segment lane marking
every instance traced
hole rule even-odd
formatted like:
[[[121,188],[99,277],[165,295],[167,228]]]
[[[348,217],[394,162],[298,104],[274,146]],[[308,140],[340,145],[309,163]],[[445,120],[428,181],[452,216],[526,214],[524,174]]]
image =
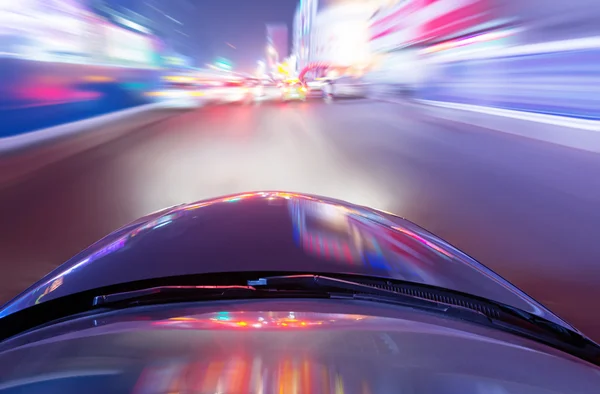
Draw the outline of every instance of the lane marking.
[[[427,100],[417,100],[417,102],[433,106],[454,109],[463,110],[491,115],[541,123],[570,128],[594,131],[600,131],[600,121],[574,118],[562,116],[535,113],[531,112],[519,111],[474,105],[466,104],[461,104]]]
[[[385,98],[381,97],[371,97],[375,100],[395,104],[412,104],[417,103],[424,104],[429,106],[467,111],[502,117],[528,121],[569,128],[600,132],[600,121],[574,118],[563,116],[552,115],[529,112],[504,109],[474,105],[445,102],[419,99],[412,102]],[[460,119],[455,120],[460,121]]]

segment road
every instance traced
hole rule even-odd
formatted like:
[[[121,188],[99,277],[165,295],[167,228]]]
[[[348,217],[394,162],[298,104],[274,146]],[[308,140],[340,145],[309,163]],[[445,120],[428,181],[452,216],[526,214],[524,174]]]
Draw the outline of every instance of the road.
[[[328,105],[319,101],[306,103],[209,106],[189,112],[175,112],[171,116],[33,172],[21,180],[0,189],[0,214],[4,224],[0,241],[0,301],[4,301],[89,244],[119,226],[162,207],[235,192],[265,189],[278,189],[319,194],[380,208],[404,216],[446,239],[502,275],[590,335],[600,341],[600,320],[596,315],[595,300],[600,299],[600,244],[597,240],[600,221],[600,155],[518,137],[436,118],[416,105],[404,105],[365,100],[345,100]]]

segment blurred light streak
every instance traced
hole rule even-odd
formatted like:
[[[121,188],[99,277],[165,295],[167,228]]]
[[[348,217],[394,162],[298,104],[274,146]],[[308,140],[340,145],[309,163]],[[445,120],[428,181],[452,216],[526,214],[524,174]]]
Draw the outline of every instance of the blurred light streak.
[[[115,78],[109,76],[97,75],[88,75],[90,76],[85,76],[81,79],[87,82],[114,82]]]
[[[117,16],[115,16],[115,20],[119,22],[121,24],[130,28],[138,31],[143,33],[150,34],[151,32],[150,30],[134,22],[124,18]]]
[[[184,76],[170,75],[168,75],[163,77],[164,80],[169,82],[182,83],[188,83],[193,82],[196,80],[192,77]]]
[[[165,226],[171,223],[171,221],[166,221],[168,222],[161,223],[153,227],[153,229],[157,229]]]
[[[600,49],[600,37],[596,36],[575,39],[563,40],[529,44],[511,45],[500,47],[496,47],[489,50],[481,49],[477,49],[471,52],[466,51],[464,52],[449,53],[443,57],[436,58],[432,58],[431,61],[441,60],[442,61],[469,60],[474,59],[504,57],[517,56],[523,56],[535,54],[552,53],[593,49]],[[520,30],[510,34],[514,34],[525,30]],[[427,49],[423,49],[423,53],[427,53]]]
[[[445,42],[421,49],[421,53],[428,54],[446,50],[450,50],[456,48],[482,42],[487,42],[504,38],[508,37],[517,33],[519,31],[513,30],[507,30],[503,31],[491,32],[465,38],[453,40]]]
[[[169,92],[165,91],[156,91],[152,92],[146,92],[145,95],[149,97],[164,97],[169,95]]]
[[[165,17],[170,20],[180,25],[183,25],[183,23],[167,14],[166,12],[153,5],[148,2],[144,2],[145,5],[153,9],[158,12]]]
[[[165,17],[174,22],[180,25],[183,25],[183,23],[167,14],[164,14]]]
[[[172,317],[174,318],[169,318],[169,320],[174,321],[195,321],[196,319],[189,317]]]
[[[452,254],[448,252],[442,248],[425,239],[417,234],[411,231],[401,227],[393,226],[393,229],[406,235],[414,239],[448,258],[452,258]]]

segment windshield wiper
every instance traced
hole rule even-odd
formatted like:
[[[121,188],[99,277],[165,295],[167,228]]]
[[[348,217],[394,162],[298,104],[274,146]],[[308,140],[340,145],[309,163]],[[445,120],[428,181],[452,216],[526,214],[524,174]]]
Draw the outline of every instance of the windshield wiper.
[[[480,311],[459,306],[446,304],[435,301],[404,294],[358,282],[321,275],[300,275],[277,276],[262,278],[255,280],[250,280],[246,283],[258,289],[262,288],[273,290],[291,289],[296,290],[308,290],[324,292],[332,299],[346,299],[372,301],[387,303],[436,312],[440,312],[458,318],[465,318],[471,321],[489,321],[488,317]]]
[[[321,291],[311,291],[307,289],[257,289],[250,285],[201,285],[199,286],[159,286],[95,296],[92,301],[92,307],[125,307],[174,302],[203,301],[243,299],[274,298],[289,298],[306,297],[329,298],[329,293]]]
[[[326,276],[314,275],[291,275],[287,276],[276,276],[247,281],[247,285],[219,286],[160,286],[97,296],[93,298],[92,307],[126,307],[161,303],[234,299],[281,298],[304,297],[313,297],[335,299],[348,299],[381,302],[439,312],[459,318],[466,318],[470,321],[487,320],[486,316],[478,311],[406,295],[356,282]]]
[[[439,287],[375,277],[329,273],[323,275],[307,274],[261,277],[259,272],[247,272],[234,278],[229,274],[227,282],[209,286],[194,286],[162,285],[143,286],[140,282],[135,290],[127,290],[127,287],[105,288],[105,296],[97,290],[91,290],[47,301],[14,313],[0,320],[0,341],[21,332],[82,313],[147,305],[195,301],[244,300],[295,298],[305,298],[351,300],[384,303],[418,310],[478,324],[524,337],[558,349],[600,366],[600,346],[574,330],[517,308],[477,296]],[[207,283],[204,278],[197,278],[190,283]]]
[[[579,333],[568,328],[533,314],[504,304],[451,290],[403,282],[398,284],[385,279],[370,278],[363,283],[328,276],[314,275],[290,275],[268,277],[248,281],[247,284],[256,288],[274,289],[319,289],[330,292],[330,298],[343,298],[388,303],[416,308],[483,325],[540,342],[598,365],[600,365],[600,346]],[[335,295],[335,291],[341,292]]]

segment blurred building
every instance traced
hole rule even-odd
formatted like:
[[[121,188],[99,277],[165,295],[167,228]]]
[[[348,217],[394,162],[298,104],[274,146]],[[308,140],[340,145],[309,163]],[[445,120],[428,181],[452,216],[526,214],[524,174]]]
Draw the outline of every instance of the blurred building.
[[[494,14],[494,2],[490,0],[467,0],[463,1],[451,0],[406,0],[380,7],[371,19],[370,28],[370,41],[374,52],[390,51],[411,45],[428,45],[448,39],[487,30],[494,27],[503,22]]]
[[[373,15],[369,22],[369,47],[373,55],[372,62],[372,70],[368,76],[371,82],[385,84],[390,88],[413,89],[423,77],[423,71],[419,64],[419,52],[417,48],[410,46],[418,35],[419,23],[418,11],[423,9],[424,0],[407,0],[381,6]]]
[[[92,0],[90,2],[92,10],[97,14],[102,16],[112,21],[117,24],[134,31],[147,34],[156,34],[156,24],[150,19],[119,4],[114,4],[106,0]]]
[[[292,27],[292,47],[291,54],[297,59],[296,64],[298,66],[298,58],[304,54],[305,50],[302,44],[302,32],[303,28],[302,17],[300,10],[301,3],[299,3],[296,9],[294,16]],[[294,73],[299,70],[294,69]]]
[[[293,48],[292,53],[296,58],[296,72],[298,72],[308,64],[311,32],[312,25],[314,22],[317,12],[318,0],[300,0],[294,17],[293,34]]]
[[[0,19],[2,28],[0,34],[0,54],[5,55],[30,58],[38,60],[72,59],[85,59],[93,49],[85,34],[90,30],[88,23],[92,15],[80,1],[74,0],[29,0],[21,2],[3,2],[0,6]]]
[[[294,25],[294,53],[297,58],[298,69],[302,77],[308,71],[314,78],[332,70],[337,73],[343,73],[351,69],[362,71],[369,63],[370,55],[368,22],[373,14],[381,7],[397,2],[399,0],[302,0],[297,8]]]
[[[374,54],[373,61],[374,70],[370,75],[372,81],[395,85],[413,90],[427,77],[427,64],[423,58],[435,51],[446,48],[444,42],[488,31],[499,26],[510,24],[508,20],[500,18],[495,8],[496,3],[490,0],[407,0],[380,6],[371,19],[369,25],[369,40],[370,50]]]
[[[9,132],[15,134],[43,127],[50,127],[65,122],[62,114],[68,105],[69,122],[146,103],[149,99],[146,93],[154,91],[160,83],[160,43],[140,21],[134,21],[119,11],[109,8],[103,8],[101,3],[88,0],[24,0],[0,2],[0,18],[2,25],[0,36],[0,109],[12,108],[17,117],[22,120],[10,127]],[[42,108],[45,114],[41,123],[28,120],[36,118],[37,108]]]
[[[197,53],[195,43],[186,32],[186,27],[176,18],[170,15],[180,16],[184,11],[180,2],[174,2],[167,4],[162,4],[158,1],[149,1],[133,0],[129,1],[117,0],[78,0],[89,2],[98,14],[102,15],[115,23],[140,32],[150,34],[158,39],[167,51],[173,51],[188,57],[196,57]]]
[[[102,34],[103,43],[105,46],[105,51],[109,59],[118,59],[121,61],[127,61],[133,64],[161,64],[160,56],[157,52],[160,46],[152,29],[154,26],[151,20],[133,11],[119,5],[115,5],[105,0],[94,0],[90,2],[91,8],[95,14],[105,19],[108,23],[104,28]]]
[[[359,70],[364,69],[370,62],[369,34],[368,23],[371,16],[377,10],[379,2],[366,0],[331,0],[319,2],[316,16],[311,26],[309,53],[309,66],[322,70],[316,72],[321,75],[324,69],[340,74],[352,69]]]
[[[266,54],[267,62],[269,69],[273,70],[277,64],[285,59],[289,55],[288,40],[288,28],[286,24],[282,23],[272,23],[266,25],[267,43]]]

